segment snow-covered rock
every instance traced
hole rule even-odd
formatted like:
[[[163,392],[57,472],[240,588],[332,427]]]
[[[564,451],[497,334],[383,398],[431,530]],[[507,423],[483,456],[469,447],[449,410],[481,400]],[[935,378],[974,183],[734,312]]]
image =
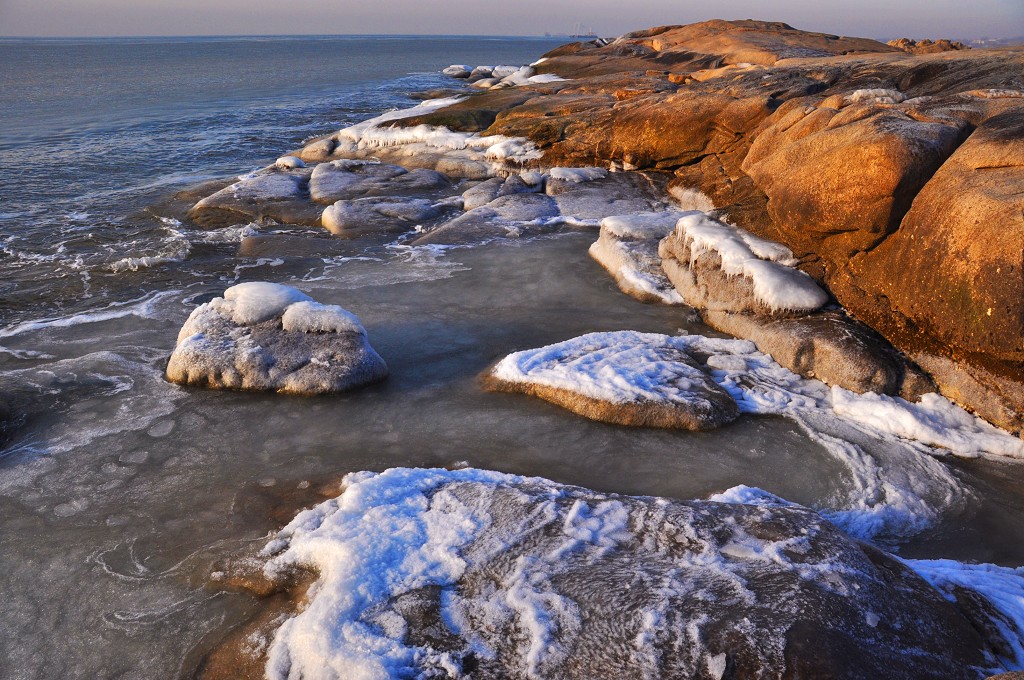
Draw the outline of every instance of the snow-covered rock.
[[[304,167],[281,167],[274,165],[243,177],[234,183],[197,202],[189,212],[189,217],[203,227],[219,227],[234,224],[242,224],[263,219],[270,219],[284,223],[314,225],[321,211],[308,200],[308,185],[312,169]]]
[[[591,419],[625,425],[678,428],[692,430],[709,430],[730,422],[738,416],[740,410],[731,396],[717,384],[690,351],[692,343],[686,339],[657,334],[624,332],[615,333],[594,333],[538,349],[517,352],[500,361],[484,379],[489,389],[523,393],[542,398]]]
[[[263,550],[264,577],[287,585],[297,569],[319,574],[301,612],[283,621],[266,649],[236,637],[243,652],[264,649],[266,678],[508,677],[577,679],[641,677],[680,678],[830,677],[939,679],[978,677],[978,671],[1016,663],[999,652],[1020,648],[1020,594],[1024,576],[1011,570],[985,572],[969,565],[921,563],[924,579],[907,563],[846,535],[815,512],[756,489],[736,488],[705,502],[599,493],[550,481],[481,470],[403,469],[348,474],[341,495],[298,514]],[[957,585],[989,607],[972,607],[950,594]],[[1003,622],[987,614],[1007,605],[1013,614]]]
[[[197,307],[182,327],[167,367],[167,379],[176,383],[214,388],[280,392],[290,394],[309,395],[345,391],[384,379],[388,373],[387,365],[368,343],[366,332],[355,316],[338,306],[319,304],[295,288],[267,282],[249,282],[230,287],[223,295]]]

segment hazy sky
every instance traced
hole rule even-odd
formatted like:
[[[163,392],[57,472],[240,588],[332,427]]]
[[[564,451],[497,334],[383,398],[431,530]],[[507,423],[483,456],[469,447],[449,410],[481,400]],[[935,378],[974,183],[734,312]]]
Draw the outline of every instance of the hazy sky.
[[[802,29],[878,38],[903,37],[1000,38],[1024,35],[1024,0],[729,0],[702,3],[669,0],[314,0],[0,0],[0,36],[79,36],[269,34],[465,34],[532,35],[570,32],[577,23],[606,36],[660,24],[688,23],[713,18],[754,18],[784,21]]]

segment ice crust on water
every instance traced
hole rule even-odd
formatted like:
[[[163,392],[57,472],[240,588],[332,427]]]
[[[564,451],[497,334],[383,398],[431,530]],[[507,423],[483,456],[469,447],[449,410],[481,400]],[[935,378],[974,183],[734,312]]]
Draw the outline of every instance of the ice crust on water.
[[[789,249],[780,244],[759,238],[741,229],[724,223],[698,212],[693,212],[679,219],[675,233],[690,247],[692,264],[703,253],[712,252],[720,256],[722,272],[732,276],[743,276],[751,280],[757,300],[772,310],[812,311],[821,307],[828,302],[828,295],[805,273],[793,267],[797,262]]]
[[[395,469],[380,473],[360,472],[345,477],[342,495],[298,514],[263,550],[270,578],[286,576],[293,568],[311,568],[320,575],[305,609],[282,624],[269,647],[266,676],[271,679],[432,677],[431,671],[461,677],[464,652],[471,650],[478,660],[511,665],[513,673],[530,678],[557,677],[562,665],[588,661],[577,646],[595,643],[583,622],[589,615],[614,618],[623,614],[618,602],[631,609],[620,623],[638,633],[608,657],[653,678],[657,675],[666,634],[676,637],[695,652],[675,659],[677,673],[689,668],[687,676],[723,666],[723,659],[709,650],[704,635],[725,612],[738,608],[758,617],[765,606],[776,622],[731,619],[740,636],[755,644],[767,663],[782,656],[778,634],[807,613],[796,600],[803,587],[820,588],[830,597],[862,599],[861,584],[873,590],[877,571],[868,558],[817,553],[829,529],[810,511],[758,489],[743,487],[712,497],[710,504],[685,506],[661,499],[609,496],[545,480],[474,469]],[[1004,632],[1018,655],[1024,614],[1024,572],[985,565],[907,561],[950,599],[950,584],[963,584],[990,601],[1008,617]],[[439,619],[460,641],[447,649],[409,641],[401,600],[411,595],[420,606],[437,607]],[[775,517],[800,518],[793,534],[771,539],[749,529]],[[592,573],[617,584],[624,574],[644,574],[629,594],[603,582],[595,588],[570,586]],[[922,613],[886,610],[887,602],[874,601],[884,615],[915,617]],[[860,620],[875,629],[883,619],[868,609]],[[702,618],[694,612],[710,604],[714,610]],[[761,599],[768,577],[771,604]],[[1020,659],[1006,659],[1007,668],[1019,667]],[[678,616],[683,601],[694,610]]]

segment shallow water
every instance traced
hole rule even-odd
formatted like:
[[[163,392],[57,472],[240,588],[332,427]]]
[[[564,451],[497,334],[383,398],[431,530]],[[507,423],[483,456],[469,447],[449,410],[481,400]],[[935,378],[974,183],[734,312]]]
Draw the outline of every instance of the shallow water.
[[[623,295],[585,251],[596,235],[585,232],[447,250],[353,245],[350,258],[236,258],[241,227],[205,233],[142,210],[172,189],[214,175],[249,170],[316,134],[404,100],[407,89],[447,84],[433,75],[405,76],[409,65],[399,59],[389,73],[331,88],[287,90],[295,73],[288,50],[307,50],[301,42],[259,47],[248,59],[275,49],[285,53],[265,87],[237,94],[211,86],[208,102],[174,119],[167,106],[126,105],[119,118],[83,131],[59,117],[5,131],[2,162],[26,166],[21,185],[3,187],[3,327],[0,332],[0,379],[6,392],[17,395],[25,420],[0,453],[0,651],[6,678],[167,677],[191,673],[199,653],[255,606],[248,596],[218,592],[203,585],[217,559],[267,535],[290,517],[299,486],[319,486],[354,470],[409,466],[465,465],[544,477],[603,491],[694,498],[745,483],[815,507],[835,507],[851,485],[851,470],[787,418],[746,416],[715,433],[693,433],[623,428],[588,421],[524,395],[482,393],[477,376],[505,354],[599,330],[709,333],[678,309],[641,304]],[[340,304],[359,315],[392,374],[388,381],[351,394],[311,399],[187,389],[166,383],[161,374],[180,326],[194,306],[237,281],[265,279],[295,285],[323,303]],[[969,503],[901,547],[901,555],[1024,563],[1024,501],[1015,483],[1020,465],[975,461],[953,465]],[[507,41],[501,48],[480,41],[455,54],[447,41],[434,46],[432,67],[453,62],[529,61],[547,48],[541,43]],[[166,260],[137,270],[111,267],[124,258],[162,254]],[[46,140],[57,134],[66,160]],[[18,116],[41,115],[27,103]],[[324,52],[352,47],[329,42]]]

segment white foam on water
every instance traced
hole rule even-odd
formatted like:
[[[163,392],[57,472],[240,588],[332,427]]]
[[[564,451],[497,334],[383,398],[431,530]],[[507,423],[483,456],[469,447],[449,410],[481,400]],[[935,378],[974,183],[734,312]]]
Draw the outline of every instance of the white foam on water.
[[[139,299],[122,302],[116,302],[98,310],[61,317],[46,318],[25,322],[0,329],[0,338],[12,337],[35,331],[52,328],[65,328],[85,324],[96,323],[131,316],[154,319],[160,317],[159,311],[162,303],[181,294],[182,290],[170,290],[151,293]]]

